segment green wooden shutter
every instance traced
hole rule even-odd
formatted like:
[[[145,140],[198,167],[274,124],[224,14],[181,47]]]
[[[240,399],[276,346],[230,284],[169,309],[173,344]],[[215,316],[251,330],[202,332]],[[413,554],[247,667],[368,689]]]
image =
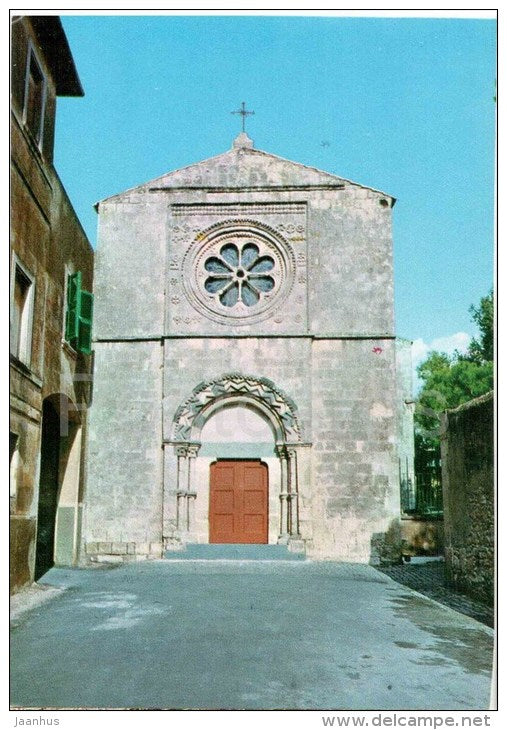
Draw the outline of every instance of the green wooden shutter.
[[[65,338],[69,343],[73,344],[78,337],[79,329],[80,305],[80,299],[82,275],[80,271],[68,276],[67,285],[67,304],[66,315]]]
[[[91,354],[92,350],[92,340],[91,342],[92,330],[93,302],[93,294],[86,291],[80,290],[80,312],[78,324],[78,328],[77,349],[85,354]]]
[[[93,304],[93,295],[89,292],[82,290],[82,272],[77,272],[68,276],[67,293],[67,304],[65,334],[65,339],[77,350],[85,354],[91,354],[92,348],[91,338],[92,326]]]

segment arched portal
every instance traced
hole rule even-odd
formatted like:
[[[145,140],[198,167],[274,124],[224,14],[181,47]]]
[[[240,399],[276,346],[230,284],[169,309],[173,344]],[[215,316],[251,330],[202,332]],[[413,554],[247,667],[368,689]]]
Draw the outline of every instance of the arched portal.
[[[199,385],[177,411],[174,418],[171,441],[166,442],[164,502],[164,540],[168,546],[176,542],[209,542],[210,508],[216,508],[209,502],[213,464],[228,464],[227,468],[215,468],[214,473],[239,482],[232,484],[226,499],[233,500],[231,489],[236,489],[237,499],[243,500],[244,479],[258,480],[259,484],[244,501],[248,505],[238,518],[245,522],[264,519],[252,501],[261,493],[262,463],[266,468],[266,482],[270,485],[265,519],[269,519],[268,543],[285,542],[299,537],[299,519],[297,453],[301,440],[296,405],[268,379],[234,373]],[[238,535],[237,527],[231,527],[231,534]],[[233,520],[230,508],[228,519]]]
[[[35,581],[43,575],[56,563],[69,565],[75,562],[77,549],[77,532],[81,447],[81,427],[77,409],[64,394],[54,394],[44,399],[43,406],[41,438],[35,564]]]
[[[202,414],[203,426],[195,430],[193,442],[199,441],[201,445],[200,453],[216,454],[220,458],[259,458],[272,455],[277,434],[269,417],[255,404],[250,403],[248,399],[234,398],[217,401]]]

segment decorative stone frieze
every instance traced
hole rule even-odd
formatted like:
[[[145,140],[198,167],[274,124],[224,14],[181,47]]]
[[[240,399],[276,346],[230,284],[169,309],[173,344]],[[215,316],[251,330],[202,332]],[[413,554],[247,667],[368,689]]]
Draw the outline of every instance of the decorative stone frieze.
[[[172,441],[179,442],[191,440],[193,428],[198,426],[204,410],[216,401],[241,396],[245,396],[261,404],[268,415],[272,414],[273,425],[278,427],[278,440],[285,442],[301,442],[301,433],[296,412],[296,405],[267,378],[258,378],[237,373],[232,373],[208,382],[204,382],[197,386],[188,400],[179,407],[174,418]]]

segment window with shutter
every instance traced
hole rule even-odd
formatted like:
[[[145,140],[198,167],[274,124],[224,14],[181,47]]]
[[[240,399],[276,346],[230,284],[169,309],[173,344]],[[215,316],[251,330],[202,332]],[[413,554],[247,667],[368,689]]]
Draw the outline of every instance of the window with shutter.
[[[46,81],[40,66],[36,58],[32,48],[30,48],[27,69],[27,73],[25,86],[24,119],[26,125],[36,143],[40,146],[42,141],[44,122],[44,112],[46,92]]]
[[[81,272],[68,275],[67,284],[67,302],[66,313],[65,338],[69,343],[73,343],[77,339],[78,335],[79,309],[79,292],[81,289]]]
[[[14,274],[11,298],[11,310],[10,349],[12,354],[18,359],[28,366],[30,365],[32,344],[34,281],[30,274],[16,261],[14,265]]]
[[[82,289],[82,276],[81,272],[77,272],[68,276],[67,287],[67,302],[65,332],[65,338],[73,348],[85,354],[91,354],[92,348],[92,343],[91,339],[92,331],[93,301],[93,294]]]

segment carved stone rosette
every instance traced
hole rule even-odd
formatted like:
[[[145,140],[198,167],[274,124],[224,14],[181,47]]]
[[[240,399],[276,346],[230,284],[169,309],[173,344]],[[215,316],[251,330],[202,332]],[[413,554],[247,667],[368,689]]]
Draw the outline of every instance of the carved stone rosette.
[[[233,325],[252,324],[265,318],[274,307],[280,305],[292,289],[296,274],[296,262],[291,248],[278,231],[258,221],[243,219],[220,221],[197,235],[184,256],[182,275],[183,286],[188,300],[198,312],[219,323]],[[228,298],[227,293],[234,294],[234,287],[238,287],[241,295]],[[269,288],[258,288],[264,275],[265,284],[269,282]],[[236,262],[226,254],[235,251]],[[229,276],[230,281],[221,282],[219,278]],[[242,285],[245,294],[250,293],[249,297],[241,296]],[[269,267],[264,270],[263,262]]]

